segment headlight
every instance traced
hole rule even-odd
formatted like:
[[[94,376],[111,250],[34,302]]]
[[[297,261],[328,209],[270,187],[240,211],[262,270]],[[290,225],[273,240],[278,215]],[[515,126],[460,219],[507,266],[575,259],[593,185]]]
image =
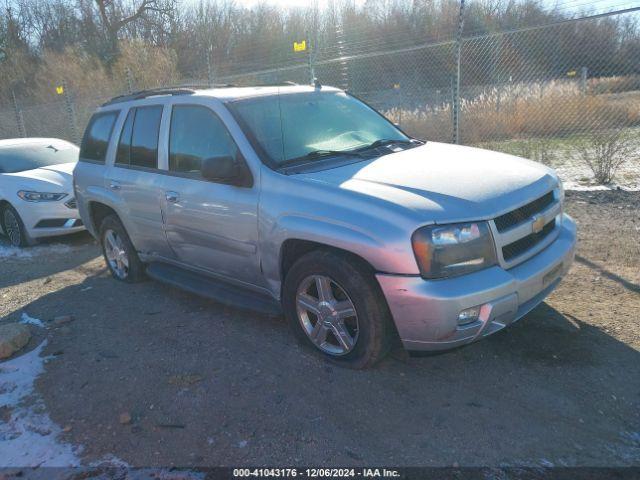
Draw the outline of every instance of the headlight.
[[[412,235],[412,245],[422,277],[431,279],[457,276],[486,268],[497,263],[494,246],[487,222],[470,222],[465,223],[446,225],[433,225],[420,228]]]
[[[24,191],[22,190],[17,192],[17,195],[22,199],[26,201],[33,202],[48,202],[57,201],[67,196],[67,193],[50,193],[44,192]]]

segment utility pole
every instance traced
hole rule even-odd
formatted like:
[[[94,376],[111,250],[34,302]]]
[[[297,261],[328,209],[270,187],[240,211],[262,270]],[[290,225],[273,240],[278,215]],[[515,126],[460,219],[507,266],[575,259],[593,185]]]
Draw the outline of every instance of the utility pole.
[[[463,27],[464,1],[466,0],[460,0],[460,8],[458,26],[456,41],[456,75],[454,84],[453,107],[453,143],[459,144],[460,140],[459,130],[460,108],[460,88],[461,66],[462,40]]]

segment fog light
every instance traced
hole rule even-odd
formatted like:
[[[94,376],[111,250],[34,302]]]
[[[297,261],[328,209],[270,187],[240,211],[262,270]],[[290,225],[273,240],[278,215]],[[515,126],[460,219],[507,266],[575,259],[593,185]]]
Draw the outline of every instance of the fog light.
[[[481,304],[464,310],[459,313],[458,320],[458,325],[463,326],[461,325],[466,325],[474,322],[478,320],[480,314],[481,308]]]

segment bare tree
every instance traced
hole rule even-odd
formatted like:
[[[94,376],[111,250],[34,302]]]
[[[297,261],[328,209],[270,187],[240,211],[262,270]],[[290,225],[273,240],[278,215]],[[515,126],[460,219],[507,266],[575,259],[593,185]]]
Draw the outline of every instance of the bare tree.
[[[101,21],[107,33],[108,39],[114,53],[117,51],[118,39],[119,33],[127,26],[141,19],[150,14],[169,15],[174,11],[175,5],[174,1],[164,2],[157,0],[132,0],[132,3],[126,3],[115,0],[95,0]]]

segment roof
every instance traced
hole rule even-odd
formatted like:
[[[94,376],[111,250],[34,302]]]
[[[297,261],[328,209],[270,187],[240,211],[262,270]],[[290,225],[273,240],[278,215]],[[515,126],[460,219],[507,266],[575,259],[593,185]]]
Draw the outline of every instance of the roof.
[[[55,138],[27,137],[29,138],[22,138],[4,139],[0,140],[0,148],[7,147],[25,145],[48,145],[58,143],[64,143],[70,145],[74,145],[66,140]]]
[[[280,86],[264,86],[242,87],[232,87],[205,89],[195,91],[195,95],[210,96],[226,101],[261,96],[310,92],[317,90],[316,87],[309,85],[284,85]],[[321,88],[322,91],[339,91],[339,89],[333,87],[323,86]]]
[[[115,97],[102,106],[108,106],[121,103],[168,95],[186,95],[203,96],[215,98],[226,101],[262,96],[308,92],[317,91],[317,87],[309,85],[293,85],[285,84],[283,85],[258,86],[240,87],[229,85],[215,86],[211,88],[195,86],[183,86],[160,88],[141,91]],[[339,91],[337,88],[321,86],[322,91]]]

